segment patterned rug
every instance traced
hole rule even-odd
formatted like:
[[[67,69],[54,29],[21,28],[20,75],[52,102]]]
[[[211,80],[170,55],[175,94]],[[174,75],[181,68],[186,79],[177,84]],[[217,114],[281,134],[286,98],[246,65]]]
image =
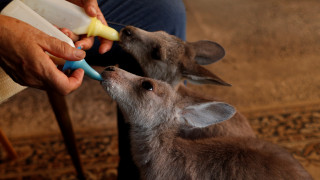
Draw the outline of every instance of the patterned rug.
[[[311,175],[312,175],[315,180],[320,178],[320,106],[320,102],[309,102],[311,103],[306,103],[291,105],[285,107],[281,106],[277,107],[277,106],[253,110],[245,112],[244,113],[249,119],[250,123],[257,133],[259,138],[275,143],[285,148],[294,155]]]
[[[77,179],[70,157],[65,148],[62,137],[58,135],[51,135],[53,136],[34,137],[15,139],[12,141],[13,145],[20,157],[18,160],[9,162],[5,160],[3,151],[0,150],[0,156],[2,161],[0,161],[0,179],[14,180],[15,179],[49,180],[53,179],[68,180],[73,180]],[[106,179],[111,180],[116,179],[117,175],[117,167],[119,158],[118,153],[117,133],[114,128],[110,129],[105,129],[92,132],[84,132],[76,134],[77,141],[80,154],[85,173],[88,180]]]
[[[292,105],[280,108],[275,106],[261,109],[249,110],[243,112],[249,119],[253,127],[260,138],[267,140],[280,145],[289,150],[303,165],[311,174],[315,180],[320,179],[320,102],[307,103]],[[50,136],[32,137],[17,138],[12,140],[14,146],[20,155],[19,159],[15,161],[9,162],[4,159],[5,155],[0,148],[0,179],[12,180],[17,179],[45,179],[62,179],[77,179],[69,156],[67,153],[61,137],[55,134]],[[117,175],[117,165],[119,160],[117,146],[117,133],[114,126],[99,130],[87,132],[78,132],[76,135],[79,148],[86,175],[90,179],[94,180],[111,179],[116,179]]]

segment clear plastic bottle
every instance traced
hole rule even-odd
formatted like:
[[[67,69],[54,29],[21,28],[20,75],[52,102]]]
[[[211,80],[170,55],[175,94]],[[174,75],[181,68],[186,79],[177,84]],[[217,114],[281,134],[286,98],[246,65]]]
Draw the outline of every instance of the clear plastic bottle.
[[[70,46],[75,47],[75,46],[72,40],[49,22],[39,15],[26,5],[19,0],[14,0],[8,4],[1,12],[2,15],[4,15],[18,19],[27,23],[34,27],[51,36],[56,38],[69,44]],[[57,65],[61,65],[65,63],[65,61],[59,58],[50,55],[51,57]]]
[[[25,22],[51,36],[56,38],[69,44],[70,46],[75,47],[73,41],[67,36],[49,22],[34,11],[29,7],[23,3],[19,0],[14,0],[8,4],[1,12],[2,15],[4,15],[18,19]],[[79,61],[66,61],[60,58],[53,56],[48,53],[49,55],[56,65],[64,65],[63,69],[66,70],[66,69],[70,69],[74,70],[80,68],[84,69],[86,75],[93,79],[95,79],[101,81],[102,79],[101,75],[88,65],[84,59]]]
[[[76,5],[64,0],[20,0],[32,9],[51,23],[59,27],[63,28],[67,28],[77,35],[85,34],[89,37],[90,36],[99,36],[110,40],[117,41],[119,40],[119,36],[118,32],[114,29],[101,23],[97,18],[91,18],[85,13],[84,9]]]

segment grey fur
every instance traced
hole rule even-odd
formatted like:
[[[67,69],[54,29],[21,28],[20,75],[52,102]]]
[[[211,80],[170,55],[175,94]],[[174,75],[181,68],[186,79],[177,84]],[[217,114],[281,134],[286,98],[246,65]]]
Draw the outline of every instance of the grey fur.
[[[142,179],[153,180],[173,179],[178,180],[192,179],[196,180],[217,179],[247,179],[251,180],[258,179],[286,179],[307,180],[312,178],[304,169],[287,151],[273,144],[265,142],[256,138],[246,137],[221,136],[204,138],[190,138],[185,136],[183,132],[192,129],[199,129],[200,131],[204,124],[199,125],[188,122],[196,121],[196,118],[206,118],[209,113],[217,120],[208,120],[207,124],[218,125],[220,121],[226,120],[234,114],[234,109],[224,103],[212,101],[202,100],[189,96],[184,96],[178,93],[167,83],[149,78],[137,76],[115,67],[110,67],[102,73],[104,79],[102,86],[118,104],[131,126],[131,138],[133,158],[140,170]],[[148,83],[152,88],[145,89],[143,84]],[[213,108],[209,108],[208,102],[214,104]],[[190,112],[190,108],[194,110],[194,108],[201,110]],[[193,113],[190,117],[188,113]]]
[[[202,101],[206,99],[209,101],[215,98],[205,98],[202,94],[198,94],[179,83],[185,78],[186,78],[199,84],[213,84],[227,85],[229,84],[204,68],[199,64],[211,64],[221,59],[225,55],[225,51],[220,45],[215,42],[208,41],[186,42],[176,37],[162,31],[152,32],[148,32],[132,26],[127,26],[120,31],[120,44],[124,50],[131,54],[139,63],[144,72],[147,77],[164,81],[168,83],[173,87],[176,88],[178,93],[186,97],[191,96]],[[255,134],[246,118],[238,112],[229,120],[212,127],[207,127],[206,130],[200,130],[197,129],[185,131],[185,136],[196,137],[198,138],[212,136],[234,136],[255,137]],[[158,54],[153,54],[155,49]]]

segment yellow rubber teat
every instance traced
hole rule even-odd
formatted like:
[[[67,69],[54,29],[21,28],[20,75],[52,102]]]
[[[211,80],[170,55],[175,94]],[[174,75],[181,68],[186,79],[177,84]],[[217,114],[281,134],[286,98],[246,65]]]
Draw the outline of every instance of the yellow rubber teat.
[[[93,36],[97,36],[101,37],[105,39],[116,41],[119,41],[119,33],[114,29],[106,25],[102,24],[102,22],[95,17],[93,18],[91,18],[91,22],[88,28],[87,36],[89,37]]]

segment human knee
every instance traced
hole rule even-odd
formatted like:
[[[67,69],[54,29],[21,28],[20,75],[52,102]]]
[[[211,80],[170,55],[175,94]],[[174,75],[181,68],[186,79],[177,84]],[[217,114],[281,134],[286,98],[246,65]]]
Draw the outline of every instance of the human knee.
[[[183,39],[185,39],[186,19],[186,15],[184,3],[180,0],[158,0],[158,8],[160,8],[160,13],[159,13],[157,18],[161,19],[161,24],[163,24],[164,28],[163,30],[165,30],[169,33],[177,36]]]

